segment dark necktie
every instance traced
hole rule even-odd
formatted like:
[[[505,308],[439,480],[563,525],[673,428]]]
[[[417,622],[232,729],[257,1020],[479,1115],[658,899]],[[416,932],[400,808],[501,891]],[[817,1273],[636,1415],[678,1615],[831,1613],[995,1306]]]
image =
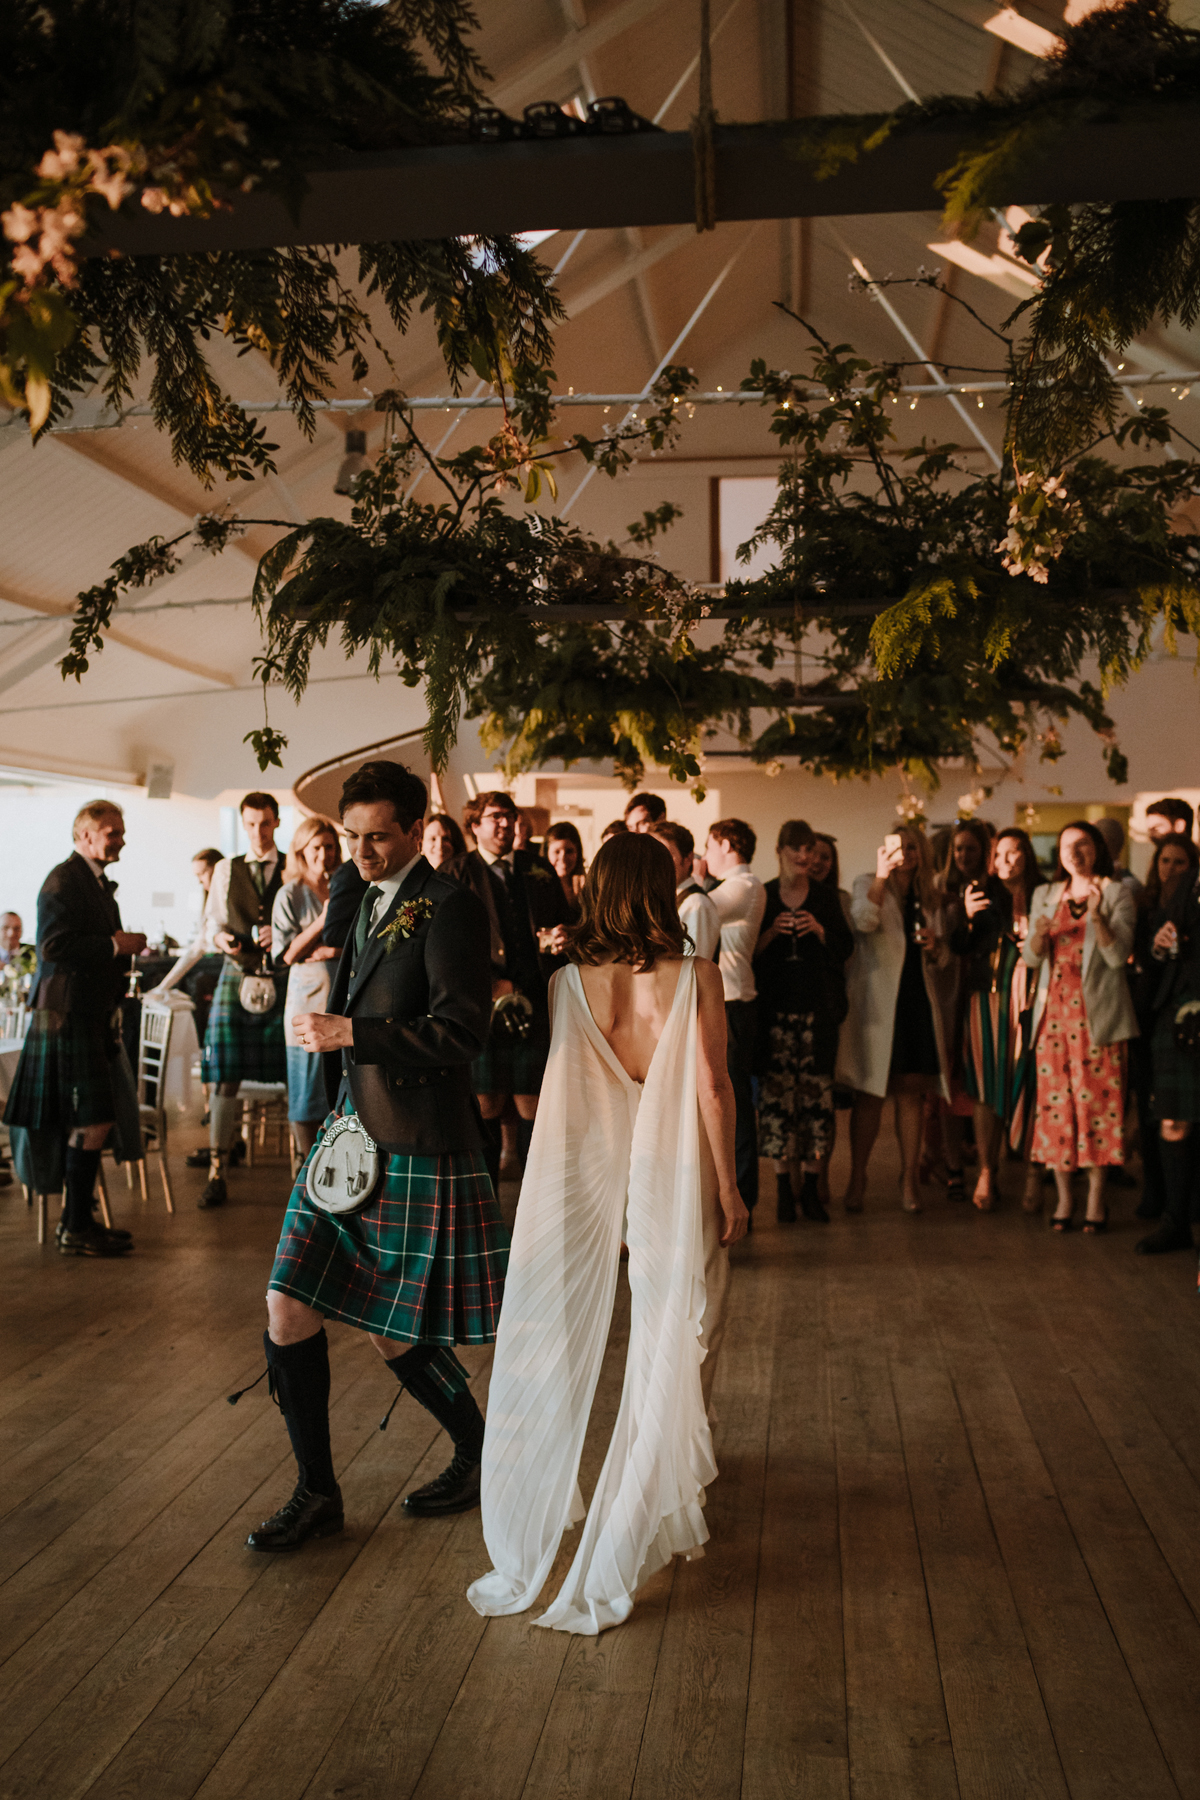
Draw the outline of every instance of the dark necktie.
[[[265,871],[262,862],[249,861],[247,865],[250,875],[257,892],[261,898],[265,891]]]
[[[380,887],[372,885],[365,892],[356,923],[354,941],[354,952],[355,962],[361,955],[370,932],[371,919],[375,904],[382,892]]]

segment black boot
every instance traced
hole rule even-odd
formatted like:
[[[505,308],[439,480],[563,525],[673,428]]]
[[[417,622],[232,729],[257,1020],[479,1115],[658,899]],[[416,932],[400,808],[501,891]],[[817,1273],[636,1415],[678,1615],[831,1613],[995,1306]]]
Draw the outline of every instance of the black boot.
[[[518,1117],[517,1128],[517,1147],[518,1155],[523,1175],[527,1164],[530,1146],[534,1129],[535,1121]]]
[[[465,1382],[467,1377],[452,1352],[436,1346],[420,1345],[387,1362],[403,1387],[415,1397],[447,1432],[456,1447],[453,1459],[437,1478],[406,1496],[403,1503],[405,1511],[420,1516],[444,1516],[466,1511],[480,1503],[480,1473],[485,1421]],[[449,1358],[463,1385],[452,1397],[429,1371],[429,1365],[439,1358]]]
[[[271,1389],[282,1411],[298,1466],[298,1484],[289,1502],[248,1536],[247,1546],[258,1551],[289,1551],[300,1547],[308,1538],[327,1536],[344,1529],[343,1503],[332,1466],[328,1412],[330,1382],[326,1333],[323,1329],[314,1336],[291,1345],[276,1345],[265,1332],[264,1339]]]
[[[110,1233],[93,1216],[94,1193],[101,1156],[100,1150],[87,1150],[69,1143],[65,1153],[64,1204],[61,1226],[55,1234],[60,1252],[65,1255],[103,1258],[123,1255],[132,1248],[132,1240],[127,1233]]]
[[[1193,1248],[1190,1214],[1194,1169],[1193,1132],[1177,1143],[1160,1138],[1158,1149],[1165,1193],[1165,1208],[1162,1220],[1156,1231],[1139,1241],[1135,1247],[1137,1254],[1152,1255]]]
[[[796,1221],[795,1198],[792,1191],[789,1171],[779,1171],[777,1175],[777,1222],[782,1223],[792,1223]]]
[[[800,1197],[800,1206],[804,1218],[809,1221],[826,1223],[830,1222],[829,1215],[819,1196],[819,1174],[811,1171],[804,1174]]]

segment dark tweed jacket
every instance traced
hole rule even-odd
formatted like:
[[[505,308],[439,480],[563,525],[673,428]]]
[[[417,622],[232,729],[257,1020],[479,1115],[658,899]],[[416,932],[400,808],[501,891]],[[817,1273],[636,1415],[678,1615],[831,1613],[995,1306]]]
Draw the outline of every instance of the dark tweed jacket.
[[[354,1048],[325,1055],[326,1088],[333,1105],[345,1071],[355,1108],[371,1136],[389,1153],[424,1156],[475,1151],[483,1145],[478,1108],[472,1089],[469,1068],[486,1043],[491,1011],[488,917],[475,895],[437,874],[422,855],[354,964],[353,925],[334,977],[328,1011],[353,1020]],[[381,936],[402,905],[417,898],[432,902],[433,916],[417,925],[412,936],[388,942]]]
[[[37,965],[32,987],[32,1007],[106,1024],[119,1004],[126,984],[129,957],[117,958],[111,937],[122,929],[120,913],[111,882],[102,887],[84,858],[77,851],[50,872],[39,893],[37,908]]]

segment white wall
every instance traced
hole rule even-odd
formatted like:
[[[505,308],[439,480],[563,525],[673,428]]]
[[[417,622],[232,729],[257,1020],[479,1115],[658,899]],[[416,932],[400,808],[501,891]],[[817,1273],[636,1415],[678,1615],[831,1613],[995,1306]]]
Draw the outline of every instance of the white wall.
[[[203,847],[245,850],[244,833],[227,843],[237,813],[223,818],[222,798],[204,800],[178,794],[165,801],[148,800],[139,790],[29,778],[26,785],[17,773],[0,777],[0,839],[6,850],[0,882],[0,910],[16,910],[22,917],[26,941],[34,941],[37,894],[48,871],[72,854],[71,825],[81,805],[92,798],[110,798],[124,810],[127,845],[112,873],[125,927],[157,939],[164,929],[179,942],[187,941],[199,913],[200,891],[191,871],[191,857]],[[289,795],[282,794],[280,848],[286,848],[296,816]]]

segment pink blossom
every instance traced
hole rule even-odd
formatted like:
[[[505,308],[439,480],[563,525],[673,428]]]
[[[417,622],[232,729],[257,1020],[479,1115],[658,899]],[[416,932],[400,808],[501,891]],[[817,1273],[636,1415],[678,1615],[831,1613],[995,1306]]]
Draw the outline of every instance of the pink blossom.
[[[3,226],[4,234],[10,241],[21,243],[27,242],[39,232],[41,223],[41,209],[31,209],[17,203],[0,217],[0,222]]]
[[[85,139],[80,135],[55,131],[53,135],[56,149],[45,153],[37,168],[37,174],[46,180],[61,180],[76,169],[85,146]]]

